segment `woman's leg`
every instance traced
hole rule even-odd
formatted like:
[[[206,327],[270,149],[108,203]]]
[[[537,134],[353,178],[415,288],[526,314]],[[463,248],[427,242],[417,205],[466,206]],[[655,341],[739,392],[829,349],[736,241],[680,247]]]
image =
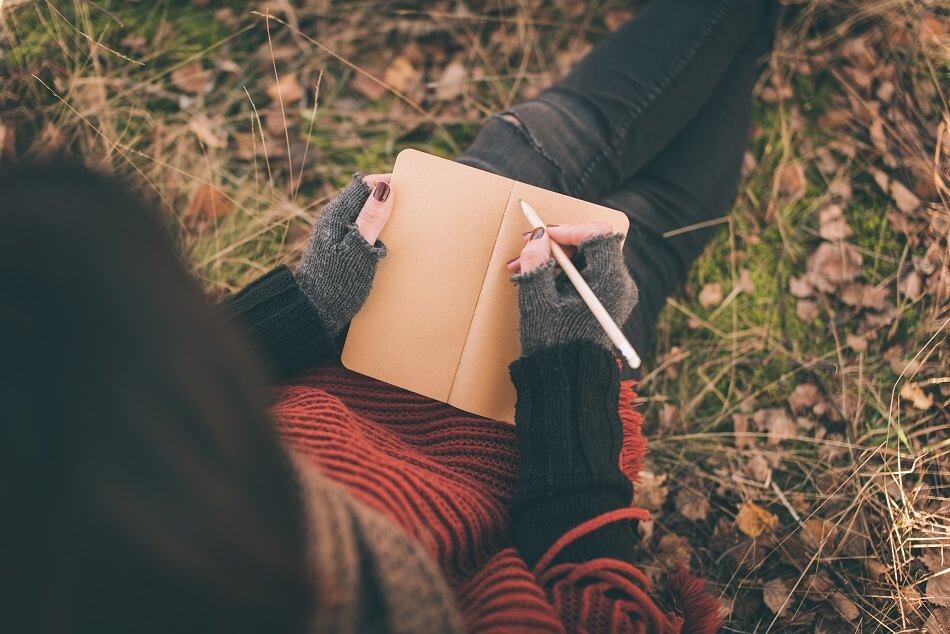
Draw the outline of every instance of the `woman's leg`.
[[[660,152],[693,119],[716,88],[737,53],[762,26],[773,0],[655,0],[637,17],[604,40],[559,83],[537,97],[490,118],[470,149],[457,158],[460,162],[580,198],[596,201],[612,193]],[[707,153],[717,152],[714,145]]]
[[[669,294],[686,276],[690,268],[721,224],[716,221],[727,216],[734,200],[750,126],[753,87],[761,69],[759,60],[771,45],[771,31],[765,29],[751,39],[737,56],[702,109],[671,143],[651,160],[647,166],[614,192],[598,201],[604,205],[625,211],[631,222],[631,229],[624,247],[627,264],[640,289],[639,303],[623,329],[634,346],[643,351],[650,345],[656,319]]]

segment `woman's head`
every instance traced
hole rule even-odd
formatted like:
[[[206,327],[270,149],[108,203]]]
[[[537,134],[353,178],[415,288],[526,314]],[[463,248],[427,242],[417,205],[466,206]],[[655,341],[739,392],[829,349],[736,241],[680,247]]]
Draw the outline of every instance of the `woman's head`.
[[[0,506],[0,620],[13,631],[68,631],[285,632],[305,630],[313,594],[306,564],[306,525],[292,469],[269,423],[261,378],[231,330],[206,302],[178,259],[158,214],[115,181],[76,167],[33,167],[0,173]]]

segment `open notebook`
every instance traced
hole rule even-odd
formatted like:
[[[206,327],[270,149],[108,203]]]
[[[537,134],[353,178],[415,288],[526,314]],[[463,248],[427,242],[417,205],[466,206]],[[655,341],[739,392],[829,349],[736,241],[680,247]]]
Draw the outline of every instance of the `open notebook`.
[[[514,423],[516,394],[508,373],[508,365],[519,356],[517,288],[511,283],[505,262],[521,253],[522,233],[531,229],[521,210],[518,199],[529,201],[547,224],[572,224],[603,221],[625,235],[630,222],[621,212],[519,182],[414,150],[404,150],[397,156],[392,179],[394,211],[380,238],[388,247],[388,256],[380,262],[371,292],[363,308],[352,320],[341,358],[347,368],[481,416]]]

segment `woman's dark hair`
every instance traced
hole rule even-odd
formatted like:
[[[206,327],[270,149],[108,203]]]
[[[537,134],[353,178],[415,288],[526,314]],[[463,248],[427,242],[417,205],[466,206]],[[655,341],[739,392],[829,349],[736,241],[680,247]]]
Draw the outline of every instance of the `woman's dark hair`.
[[[268,419],[262,377],[228,324],[214,311],[178,259],[160,214],[113,179],[76,167],[28,167],[0,172],[0,609],[0,629],[12,632],[304,632],[309,624],[313,589],[307,566],[304,512],[292,467]]]

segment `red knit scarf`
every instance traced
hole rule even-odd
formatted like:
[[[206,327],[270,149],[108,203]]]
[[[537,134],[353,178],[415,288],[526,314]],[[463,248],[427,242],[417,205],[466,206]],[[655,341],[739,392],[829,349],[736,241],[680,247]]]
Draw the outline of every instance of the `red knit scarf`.
[[[633,507],[605,514],[575,528],[556,542],[531,571],[511,545],[508,522],[508,507],[517,473],[518,453],[512,425],[478,417],[427,398],[336,367],[323,367],[308,375],[297,377],[277,390],[273,414],[286,444],[318,465],[325,474],[345,486],[357,498],[386,515],[426,547],[440,567],[453,590],[468,631],[712,633],[719,628],[718,602],[704,591],[704,583],[681,568],[666,584],[679,614],[662,612],[648,595],[650,584],[644,574],[628,562],[602,558],[581,564],[550,564],[559,552],[572,541],[606,523],[631,518],[646,519],[647,512]],[[640,431],[642,417],[633,407],[633,382],[623,382],[619,408],[625,431],[620,468],[635,481],[647,445]]]

